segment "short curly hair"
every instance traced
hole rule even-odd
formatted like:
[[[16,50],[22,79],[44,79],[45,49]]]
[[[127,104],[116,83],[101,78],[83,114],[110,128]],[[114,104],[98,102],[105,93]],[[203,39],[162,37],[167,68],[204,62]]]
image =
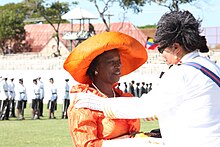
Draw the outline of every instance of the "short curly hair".
[[[202,21],[198,19],[197,21],[192,14],[188,11],[172,11],[172,12],[164,14],[159,21],[157,25],[157,28],[154,40],[154,42],[158,44],[162,47],[164,48],[173,45],[173,43],[179,43],[185,50],[189,52],[193,51],[199,48],[201,52],[208,52],[208,48],[206,44],[206,40],[205,36],[201,36],[200,33],[201,33],[200,29],[201,23]]]

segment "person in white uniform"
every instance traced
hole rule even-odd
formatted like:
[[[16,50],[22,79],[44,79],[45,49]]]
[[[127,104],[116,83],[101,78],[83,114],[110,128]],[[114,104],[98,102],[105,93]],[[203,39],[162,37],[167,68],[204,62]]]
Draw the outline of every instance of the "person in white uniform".
[[[62,118],[63,119],[67,119],[68,118],[67,114],[67,110],[69,106],[70,102],[70,95],[69,97],[70,93],[70,87],[68,83],[69,81],[69,79],[65,79],[66,82],[64,91],[65,93],[64,94],[63,103]]]
[[[158,49],[166,61],[168,65],[175,64],[164,73],[158,84],[154,86],[150,93],[142,95],[140,99],[127,99],[123,98],[113,99],[102,99],[92,94],[87,94],[87,96],[79,94],[76,106],[78,108],[84,107],[101,111],[103,111],[105,115],[111,118],[144,118],[154,116],[156,115],[159,120],[159,124],[163,142],[166,147],[220,147],[220,77],[220,67],[218,66],[207,58],[200,56],[199,52],[208,52],[209,50],[206,44],[206,38],[200,35],[200,20],[196,20],[192,14],[188,11],[174,11],[163,15],[157,25],[156,34],[154,40],[158,45]],[[111,144],[111,141],[105,141],[106,144]],[[136,143],[134,139],[132,143]]]
[[[49,79],[50,85],[50,99],[48,103],[49,115],[49,119],[54,119],[56,118],[54,112],[55,114],[55,112],[57,108],[57,100],[58,96],[57,93],[57,89],[55,85],[54,84],[54,79],[52,78]]]
[[[33,79],[33,90],[32,103],[31,107],[32,109],[32,119],[38,119],[40,118],[39,113],[39,107],[40,93],[40,88],[37,83],[37,79]]]
[[[26,88],[23,83],[23,79],[19,79],[19,83],[16,87],[16,95],[15,99],[16,101],[17,117],[20,120],[25,119],[24,116],[24,109],[26,108],[27,98]]]
[[[39,116],[42,116],[43,118],[43,107],[44,93],[44,84],[41,80],[41,77],[38,77],[37,80],[37,82],[40,88],[40,93],[39,106]]]
[[[9,118],[9,109],[10,111],[9,99],[8,88],[7,77],[5,77],[7,76],[3,77],[0,85],[1,87],[0,94],[1,92],[0,97],[1,101],[0,110],[0,120],[8,120]]]
[[[8,84],[9,92],[10,106],[10,117],[16,117],[15,112],[15,85],[13,81],[14,81],[14,78],[10,78],[10,82]]]

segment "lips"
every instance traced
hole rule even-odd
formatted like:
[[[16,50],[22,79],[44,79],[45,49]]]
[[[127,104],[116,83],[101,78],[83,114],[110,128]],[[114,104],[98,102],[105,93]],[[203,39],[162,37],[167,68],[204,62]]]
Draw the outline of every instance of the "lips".
[[[115,72],[114,75],[120,76],[121,74],[121,72]]]
[[[116,75],[120,75],[121,74],[120,69],[118,69],[112,74]]]

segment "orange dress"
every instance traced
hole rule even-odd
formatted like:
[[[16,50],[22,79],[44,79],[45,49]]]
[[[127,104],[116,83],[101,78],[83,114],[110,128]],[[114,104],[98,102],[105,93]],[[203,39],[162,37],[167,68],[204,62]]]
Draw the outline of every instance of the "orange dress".
[[[69,128],[73,143],[76,147],[101,147],[102,145],[103,140],[107,140],[115,138],[123,135],[133,133],[131,132],[136,132],[140,130],[140,120],[138,119],[112,119],[106,118],[102,112],[98,111],[96,111],[85,108],[78,109],[74,108],[75,101],[73,101],[73,103],[69,106],[68,111],[68,118]],[[104,98],[108,98],[96,90],[92,88],[87,84],[80,84],[71,88],[71,93],[84,92],[92,92],[95,94]],[[123,93],[121,90],[114,88],[115,91],[117,96],[129,97],[133,96],[129,93]]]

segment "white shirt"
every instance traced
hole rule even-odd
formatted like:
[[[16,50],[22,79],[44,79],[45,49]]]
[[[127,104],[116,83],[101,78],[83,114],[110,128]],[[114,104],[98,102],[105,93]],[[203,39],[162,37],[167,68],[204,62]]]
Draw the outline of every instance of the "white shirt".
[[[7,82],[3,79],[4,80],[0,81],[0,100],[5,100],[9,97],[8,90],[8,86]]]
[[[154,89],[148,94],[143,94],[140,99],[126,99],[120,98],[113,100],[109,100],[106,104],[106,113],[109,108],[116,118],[144,118],[156,115],[159,119],[159,124],[165,145],[171,147],[220,147],[220,87],[198,69],[187,65],[181,65],[179,66],[175,65],[164,74],[158,85],[155,85]],[[220,68],[215,64],[203,57],[199,56],[198,50],[186,55],[182,58],[182,63],[191,61],[196,62],[207,68],[213,72],[220,78]]]
[[[15,84],[13,82],[9,82],[8,84],[9,94],[12,100],[13,99],[15,98]]]
[[[64,99],[70,99],[69,95],[70,91],[69,93],[70,88],[68,83],[66,82],[65,86],[65,90]]]
[[[16,95],[15,99],[20,101],[21,100],[27,100],[27,95],[25,86],[19,83],[17,87],[16,85]]]
[[[42,81],[38,80],[38,85],[40,89],[40,99],[44,99],[44,85]]]
[[[54,84],[51,84],[50,87],[51,92],[50,99],[52,101],[56,100],[57,98],[57,89]]]
[[[32,98],[33,99],[40,99],[40,87],[38,85],[34,84],[33,85],[33,94],[34,94]]]

